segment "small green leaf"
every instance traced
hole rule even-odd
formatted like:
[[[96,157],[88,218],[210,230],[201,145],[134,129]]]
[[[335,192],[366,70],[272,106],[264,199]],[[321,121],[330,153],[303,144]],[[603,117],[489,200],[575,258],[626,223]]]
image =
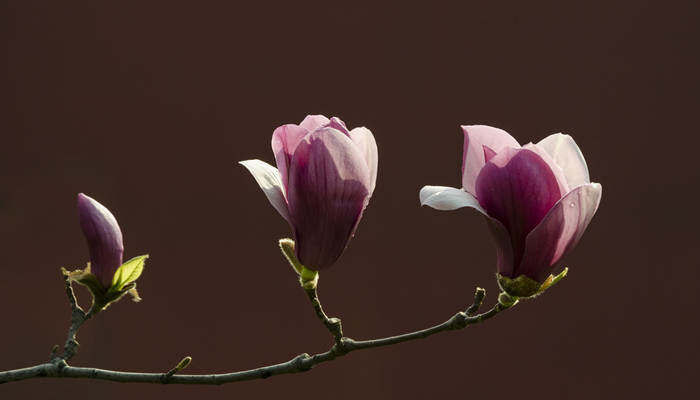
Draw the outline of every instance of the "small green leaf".
[[[150,256],[147,255],[142,255],[133,258],[121,265],[117,270],[114,275],[111,288],[117,291],[121,291],[128,285],[134,282],[139,278],[143,271],[146,259]]]
[[[106,290],[94,274],[91,273],[90,264],[89,262],[86,268],[82,270],[69,271],[65,268],[61,268],[63,275],[70,280],[78,283],[88,288],[93,295],[93,297],[100,297],[105,296]]]

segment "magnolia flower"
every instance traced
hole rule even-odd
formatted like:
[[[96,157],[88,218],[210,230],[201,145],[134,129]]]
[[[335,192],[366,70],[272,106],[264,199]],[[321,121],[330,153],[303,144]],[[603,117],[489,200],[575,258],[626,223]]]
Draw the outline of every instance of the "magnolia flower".
[[[299,125],[289,124],[278,127],[273,134],[271,142],[277,168],[259,160],[249,160],[240,162],[252,174],[272,205],[289,223],[293,231],[296,244],[295,253],[300,262],[309,269],[317,270],[329,267],[339,258],[353,235],[376,184],[378,159],[376,142],[370,130],[360,127],[349,131],[341,120],[336,117],[329,119],[321,115],[309,115]]]
[[[562,258],[576,246],[596,211],[601,198],[602,188],[599,183],[591,183],[585,159],[575,142],[570,136],[557,133],[547,137],[536,144],[530,143],[521,147],[515,139],[503,130],[487,126],[462,126],[465,135],[462,170],[462,189],[427,185],[420,190],[420,203],[439,210],[453,210],[470,206],[485,215],[497,246],[497,268],[501,285],[519,278],[522,284],[504,289],[514,296],[531,296],[541,289]]]
[[[121,230],[113,214],[102,204],[81,192],[78,196],[78,210],[80,226],[87,241],[90,257],[90,271],[105,288],[110,288],[115,273],[122,264],[122,260],[124,248]]]

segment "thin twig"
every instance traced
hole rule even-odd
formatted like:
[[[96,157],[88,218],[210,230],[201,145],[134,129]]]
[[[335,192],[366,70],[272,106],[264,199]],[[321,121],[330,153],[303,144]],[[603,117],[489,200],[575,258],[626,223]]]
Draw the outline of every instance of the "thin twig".
[[[66,293],[68,298],[71,309],[71,324],[69,328],[66,341],[64,345],[63,354],[59,357],[56,356],[56,352],[52,350],[51,358],[51,362],[60,366],[65,366],[67,361],[71,359],[75,354],[79,345],[77,338],[78,329],[89,319],[98,312],[96,307],[94,306],[86,313],[78,303],[72,287],[72,282],[69,277],[64,275]]]
[[[312,304],[317,316],[330,332],[333,336],[336,343],[340,343],[341,339],[343,338],[343,334],[341,320],[338,318],[333,317],[329,318],[324,312],[318,297],[316,287],[312,288],[303,288]]]
[[[169,384],[192,384],[215,385],[255,379],[263,379],[276,375],[304,372],[319,364],[329,361],[353,351],[390,345],[422,338],[445,331],[462,329],[470,325],[479,323],[509,308],[498,303],[485,313],[471,316],[464,312],[459,312],[443,323],[423,330],[396,336],[363,341],[356,341],[342,336],[328,351],[310,356],[305,352],[286,362],[244,371],[221,374],[183,375],[173,373],[147,373],[114,371],[101,369],[76,367],[47,363],[15,370],[0,372],[0,383],[43,377],[66,378],[81,378],[122,382],[131,382]],[[467,309],[474,313],[483,300],[483,296],[477,288],[474,304]],[[318,315],[325,316],[319,304],[318,309],[313,305]]]
[[[163,380],[164,373],[145,373],[114,371],[101,369],[66,366],[60,369],[55,365],[49,363],[27,368],[4,372],[0,373],[0,383],[42,377],[71,378],[83,378],[121,382],[131,382],[172,384],[194,384],[215,385],[255,379],[264,379],[275,375],[304,372],[321,363],[329,361],[352,351],[389,345],[426,337],[444,331],[458,329],[480,322],[493,316],[504,309],[501,305],[497,305],[487,312],[473,317],[466,317],[466,313],[460,313],[441,324],[424,330],[397,336],[365,341],[356,341],[346,338],[342,339],[342,350],[336,343],[328,351],[311,356],[305,353],[298,356],[284,363],[244,371],[222,374],[182,375],[173,375]]]
[[[67,294],[71,308],[71,322],[66,341],[64,346],[63,353],[60,358],[64,362],[72,358],[75,354],[79,345],[77,341],[77,332],[81,325],[84,323],[86,314],[79,304],[77,302],[72,286],[71,280],[67,277],[65,277],[66,294]]]

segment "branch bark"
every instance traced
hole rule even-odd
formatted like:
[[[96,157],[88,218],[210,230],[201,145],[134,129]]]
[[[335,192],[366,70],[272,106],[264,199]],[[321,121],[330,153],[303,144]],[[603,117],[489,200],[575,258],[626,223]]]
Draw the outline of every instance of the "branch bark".
[[[400,335],[370,340],[358,341],[342,336],[342,330],[339,319],[327,317],[322,308],[315,289],[306,291],[317,315],[334,337],[335,342],[331,348],[325,352],[311,355],[303,353],[286,362],[243,371],[220,374],[205,374],[195,375],[175,374],[188,365],[191,358],[187,357],[174,368],[165,373],[148,373],[117,371],[101,369],[69,366],[66,362],[75,354],[78,344],[76,338],[78,329],[93,313],[85,313],[76,302],[70,282],[66,282],[66,290],[72,310],[71,324],[63,353],[60,357],[54,356],[50,362],[25,368],[0,372],[0,384],[15,381],[37,378],[78,378],[130,383],[183,384],[217,385],[242,381],[266,378],[277,375],[305,372],[322,363],[328,362],[353,351],[392,345],[408,341],[424,338],[442,332],[461,329],[491,318],[508,307],[498,303],[485,313],[474,315],[483,301],[485,294],[483,289],[477,288],[474,298],[474,303],[465,311],[460,311],[445,322],[426,329]]]

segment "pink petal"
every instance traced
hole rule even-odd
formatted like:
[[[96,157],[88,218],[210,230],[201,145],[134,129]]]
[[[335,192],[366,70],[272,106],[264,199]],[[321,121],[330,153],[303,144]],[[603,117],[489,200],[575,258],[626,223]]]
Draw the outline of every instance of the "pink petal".
[[[290,214],[295,233],[297,257],[307,268],[318,269],[327,267],[334,263],[344,250],[353,234],[369,198],[370,188],[370,173],[364,156],[348,136],[333,128],[328,127],[317,130],[306,136],[298,146],[292,158],[289,173],[288,197]]]
[[[292,124],[287,124],[279,127],[274,130],[271,142],[272,149],[274,154],[277,166],[285,192],[288,180],[287,175],[291,158],[296,148],[305,135],[309,133],[308,129]]]
[[[378,166],[378,153],[376,141],[371,131],[364,127],[358,127],[349,132],[349,135],[352,141],[356,144],[367,163],[370,175],[370,195],[372,194],[376,185]]]
[[[558,262],[575,247],[585,231],[599,205],[602,193],[602,185],[595,183],[589,183],[576,188],[563,197],[550,211],[536,228],[527,236],[525,250],[521,263],[514,273],[518,275],[525,275],[540,282],[547,278]]]
[[[329,124],[330,120],[326,117],[322,115],[309,115],[298,125],[301,127],[307,129],[310,133],[322,126]]]
[[[513,252],[513,265],[519,265],[521,257],[524,251],[526,237],[537,225],[557,201],[562,197],[556,177],[549,165],[534,151],[526,149],[505,148],[484,165],[477,179],[475,187],[478,200],[489,216],[501,222],[509,234]]]
[[[340,118],[336,117],[332,117],[329,123],[323,126],[327,126],[333,128],[342,132],[346,134],[347,135],[349,135],[349,132],[345,124]]]
[[[562,170],[570,189],[586,183],[590,183],[589,172],[583,155],[575,141],[571,136],[558,133],[546,137],[536,144],[543,149],[551,156],[554,161]]]
[[[537,145],[532,143],[528,143],[521,148],[526,149],[533,151],[543,159],[547,164],[550,168],[556,178],[560,191],[562,195],[569,192],[570,188],[567,182],[566,176],[561,168],[547,152],[542,148]]]
[[[485,163],[484,150],[483,146],[487,146],[496,153],[507,147],[519,148],[520,146],[516,140],[504,130],[484,125],[471,125],[462,127],[464,134],[463,162],[462,167],[462,184],[465,191],[475,195],[475,184],[478,176]]]
[[[483,146],[484,154],[484,159],[485,163],[489,162],[497,153],[492,149],[489,147],[485,145]]]

